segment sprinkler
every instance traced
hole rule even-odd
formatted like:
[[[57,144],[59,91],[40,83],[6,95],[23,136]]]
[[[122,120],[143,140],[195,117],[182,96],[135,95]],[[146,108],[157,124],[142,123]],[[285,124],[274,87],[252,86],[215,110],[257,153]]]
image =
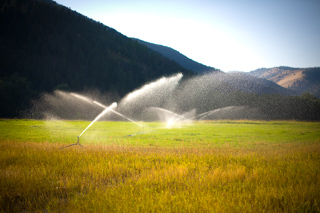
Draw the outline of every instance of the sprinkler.
[[[113,110],[111,109],[117,106],[117,104],[115,101],[114,103],[110,105],[110,106],[106,108],[93,120],[79,136],[77,136],[77,143],[69,145],[65,147],[60,148],[60,149],[69,147],[75,145],[79,145],[85,148],[84,146],[79,143],[79,139],[84,132],[86,132],[87,129],[101,117],[106,113],[111,110]]]
[[[77,136],[77,143],[73,144],[63,147],[59,148],[60,149],[66,148],[71,146],[78,145],[84,148],[86,148],[84,146],[80,144],[79,140],[80,136]]]

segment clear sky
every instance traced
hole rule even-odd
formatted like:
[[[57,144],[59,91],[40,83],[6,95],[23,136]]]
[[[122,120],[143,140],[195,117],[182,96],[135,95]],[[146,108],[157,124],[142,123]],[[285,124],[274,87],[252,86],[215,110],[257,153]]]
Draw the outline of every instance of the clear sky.
[[[320,66],[320,0],[134,0],[56,0],[56,2],[104,24],[129,37],[138,38],[145,41],[170,47],[198,62],[226,71],[249,71],[263,67],[269,68],[278,66],[309,67]]]

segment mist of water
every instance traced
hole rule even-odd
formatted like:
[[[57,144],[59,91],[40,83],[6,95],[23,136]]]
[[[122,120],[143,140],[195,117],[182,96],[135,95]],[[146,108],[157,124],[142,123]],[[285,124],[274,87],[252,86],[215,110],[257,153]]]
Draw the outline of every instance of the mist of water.
[[[141,112],[148,107],[161,107],[162,103],[169,99],[171,95],[179,84],[179,82],[183,75],[180,73],[170,77],[164,77],[157,80],[153,82],[149,83],[134,91],[125,96],[119,103],[118,112],[125,114],[133,118],[140,119]]]
[[[235,108],[235,106],[228,106],[230,107],[226,107],[217,109],[207,112],[200,114],[199,117],[200,117],[199,120],[202,120],[207,117],[211,115],[220,111],[226,110],[225,111]]]
[[[107,115],[115,120],[122,118],[134,123],[139,126],[142,127],[136,120],[143,121],[160,120],[167,123],[170,126],[176,123],[183,123],[188,122],[197,118],[200,120],[207,119],[254,119],[259,118],[260,111],[248,106],[240,106],[247,101],[237,97],[238,88],[243,84],[246,89],[251,88],[250,83],[240,76],[230,80],[231,77],[225,74],[215,73],[210,73],[186,79],[180,83],[183,76],[179,73],[170,77],[163,77],[147,84],[129,93],[120,100],[116,110],[112,109],[108,111],[114,113]],[[115,101],[115,95],[109,94],[102,95],[97,91],[92,91],[95,93],[86,93],[86,95],[59,91],[55,91],[51,94],[44,94],[39,101],[35,102],[35,111],[41,112],[34,118],[80,119],[93,120],[101,112],[101,108],[108,108],[100,102],[102,101],[108,103]]]
[[[94,102],[92,100],[82,95],[81,95],[74,93],[70,93],[71,95],[88,103]]]
[[[91,125],[103,116],[103,115],[110,111],[117,106],[117,103],[115,102],[113,103],[108,107],[103,110],[88,126],[86,128],[79,136],[80,138],[82,134],[91,126],[93,126]]]
[[[171,128],[177,124],[177,123],[184,122],[192,122],[192,120],[188,118],[190,115],[190,114],[194,115],[195,111],[196,110],[192,110],[192,112],[188,112],[188,117],[184,116],[185,115],[180,115],[171,111],[170,110],[158,107],[149,107],[144,111],[147,115],[148,118],[148,114],[154,115],[155,114],[157,115],[160,120],[165,122],[167,128]],[[153,117],[155,116],[150,116]]]
[[[112,109],[111,108],[111,112],[112,112],[118,115],[119,116],[124,118],[134,123],[140,127],[144,127],[135,121],[127,117],[116,111]],[[92,102],[103,108],[107,108],[108,107],[96,101],[94,101]]]
[[[150,96],[150,93],[155,92],[162,92],[159,90],[169,86],[171,91],[171,88],[176,87],[179,81],[179,80],[184,76],[180,73],[176,75],[168,78],[164,77],[163,77],[156,81],[145,85],[139,89],[136,90],[128,94],[122,101],[123,102],[128,102],[133,101],[142,97],[149,96]]]

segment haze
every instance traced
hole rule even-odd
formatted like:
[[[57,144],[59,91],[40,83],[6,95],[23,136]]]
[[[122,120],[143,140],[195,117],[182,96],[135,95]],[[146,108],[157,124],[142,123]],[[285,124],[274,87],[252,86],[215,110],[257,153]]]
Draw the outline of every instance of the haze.
[[[142,0],[134,1],[124,0],[120,1],[116,0],[94,0],[90,1],[78,0],[57,0],[56,2],[115,29],[126,36],[137,38],[145,41],[170,47],[198,62],[226,71],[249,71],[263,67],[287,66],[298,67],[311,67],[320,66],[320,0],[275,0],[263,1],[245,0],[241,1],[229,0],[202,0],[198,1],[184,0],[172,0],[150,1]]]

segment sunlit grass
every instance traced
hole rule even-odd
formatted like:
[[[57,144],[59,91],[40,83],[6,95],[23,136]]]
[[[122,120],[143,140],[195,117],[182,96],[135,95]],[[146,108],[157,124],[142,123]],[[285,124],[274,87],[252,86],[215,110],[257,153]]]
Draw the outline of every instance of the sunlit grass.
[[[91,130],[84,134],[81,140],[86,149],[79,146],[73,146],[63,149],[58,149],[76,141],[76,137],[86,126],[90,122],[74,121],[57,121],[50,123],[43,121],[1,120],[0,151],[0,211],[11,212],[147,212],[320,212],[320,150],[319,123],[285,122],[236,121],[203,122],[185,126],[179,129],[165,129],[160,123],[149,123],[145,129],[146,133],[129,137],[125,136],[141,130],[127,122],[98,122]]]

